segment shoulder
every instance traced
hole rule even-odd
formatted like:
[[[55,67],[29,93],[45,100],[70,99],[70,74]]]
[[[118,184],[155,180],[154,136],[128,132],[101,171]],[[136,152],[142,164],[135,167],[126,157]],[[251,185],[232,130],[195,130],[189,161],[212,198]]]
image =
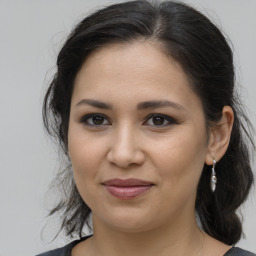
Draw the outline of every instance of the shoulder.
[[[35,256],[69,256],[71,255],[71,251],[73,247],[74,247],[76,243],[74,243],[77,241],[72,242],[63,247],[53,250],[37,255]]]
[[[79,243],[83,241],[87,238],[89,237],[85,237],[79,240],[76,240],[68,244],[63,247],[53,250],[45,252],[41,254],[35,255],[38,256],[71,256],[71,252],[74,247]]]
[[[238,247],[233,247],[223,256],[256,256],[256,254],[253,253],[242,249]]]

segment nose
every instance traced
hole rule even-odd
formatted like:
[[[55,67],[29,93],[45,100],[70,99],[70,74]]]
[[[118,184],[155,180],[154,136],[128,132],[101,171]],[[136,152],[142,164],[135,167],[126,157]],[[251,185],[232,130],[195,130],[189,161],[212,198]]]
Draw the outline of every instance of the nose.
[[[127,168],[131,166],[132,165],[141,165],[144,163],[145,159],[145,155],[142,149],[142,145],[139,143],[138,138],[138,132],[136,135],[136,131],[127,125],[125,127],[125,125],[117,129],[113,134],[113,135],[109,150],[107,155],[107,159],[110,163],[114,164],[119,167],[123,168]]]

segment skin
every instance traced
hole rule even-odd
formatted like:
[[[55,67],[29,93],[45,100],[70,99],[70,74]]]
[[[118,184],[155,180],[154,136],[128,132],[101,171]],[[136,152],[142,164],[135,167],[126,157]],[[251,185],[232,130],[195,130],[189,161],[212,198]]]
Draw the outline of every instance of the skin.
[[[96,51],[87,58],[76,77],[72,98],[68,138],[69,153],[73,168],[74,178],[80,195],[92,211],[94,232],[94,236],[78,244],[72,251],[72,256],[89,255],[161,255],[199,255],[199,251],[208,255],[222,255],[230,248],[202,233],[197,226],[194,211],[197,186],[204,164],[212,165],[213,157],[217,162],[224,154],[228,145],[233,122],[233,113],[230,107],[224,107],[222,119],[218,125],[212,127],[207,131],[205,119],[200,98],[194,93],[180,65],[162,52],[160,47],[155,42],[137,42],[130,44],[112,44]],[[151,182],[153,186],[145,194],[130,200],[122,200],[111,195],[101,183],[112,178],[136,178]],[[166,106],[138,109],[138,105],[147,101],[168,101],[173,103]],[[88,99],[111,105],[111,110],[92,105]],[[98,124],[89,114],[98,115]],[[162,114],[154,119],[151,114]]]

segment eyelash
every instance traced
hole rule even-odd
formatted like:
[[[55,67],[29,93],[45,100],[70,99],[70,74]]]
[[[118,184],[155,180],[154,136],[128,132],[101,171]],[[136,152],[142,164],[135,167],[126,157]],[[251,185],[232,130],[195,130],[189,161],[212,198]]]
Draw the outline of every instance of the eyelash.
[[[168,122],[168,124],[162,125],[155,125],[153,124],[148,126],[154,126],[159,128],[173,125],[174,124],[178,124],[178,122],[173,118],[167,115],[162,114],[158,113],[153,113],[155,114],[151,114],[147,116],[145,120],[146,120],[143,124],[146,122],[148,122],[151,118],[153,121],[153,118],[158,117],[163,118],[165,123]]]
[[[107,125],[111,125],[111,123],[108,118],[108,117],[100,113],[91,113],[93,114],[88,114],[82,117],[80,122],[86,125],[86,126],[97,127],[101,127]],[[173,118],[167,115],[162,114],[158,113],[153,113],[155,114],[151,114],[146,117],[144,122],[142,123],[144,124],[150,120],[151,120],[151,118],[153,123],[153,118],[158,117],[163,118],[164,124],[157,125],[153,124],[149,124],[148,126],[152,126],[154,127],[161,128],[173,125],[174,124],[178,124],[178,122]],[[93,118],[98,118],[96,117],[104,118],[104,119],[103,124],[98,124],[93,123]],[[104,122],[107,120],[108,124],[104,124]],[[168,124],[165,123],[167,122]]]
[[[106,119],[104,120],[108,120],[107,116],[104,115],[99,113],[94,113],[92,114],[88,114],[82,117],[81,121],[80,122],[88,126],[99,127],[106,125],[107,124],[102,124],[98,125],[91,123],[88,122],[88,120],[93,118],[100,117]],[[108,122],[110,123],[109,120]],[[108,123],[107,125],[109,125]]]

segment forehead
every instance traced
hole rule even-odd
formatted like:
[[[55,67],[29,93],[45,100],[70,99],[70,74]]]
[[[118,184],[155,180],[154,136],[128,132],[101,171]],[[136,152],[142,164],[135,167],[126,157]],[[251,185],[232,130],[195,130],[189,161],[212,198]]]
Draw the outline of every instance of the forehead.
[[[197,97],[191,88],[187,78],[180,65],[174,60],[162,51],[160,45],[150,42],[137,42],[129,44],[111,44],[95,51],[88,57],[82,66],[76,77],[73,98],[79,98],[86,94],[87,98],[96,96],[104,100],[109,97],[116,96],[128,100],[129,96],[135,99],[143,98],[143,100],[152,100],[152,97],[164,98],[169,96],[179,98],[180,101],[188,102]]]
[[[166,68],[166,65],[175,65],[178,69],[182,69],[177,62],[176,62],[170,57],[165,54],[160,43],[155,42],[151,41],[136,41],[138,42],[124,43],[117,43],[109,44],[92,52],[88,57],[84,63],[84,68],[89,68],[96,63],[107,72],[113,71],[113,69],[118,67],[123,68],[123,64],[125,64],[126,69],[133,69],[135,66],[143,68],[154,69],[159,68],[159,65]],[[109,64],[106,67],[105,64]]]

